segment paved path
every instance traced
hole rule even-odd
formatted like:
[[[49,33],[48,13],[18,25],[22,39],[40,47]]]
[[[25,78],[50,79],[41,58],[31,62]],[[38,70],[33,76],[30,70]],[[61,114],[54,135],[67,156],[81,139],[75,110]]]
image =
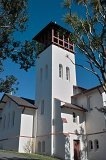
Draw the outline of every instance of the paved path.
[[[33,159],[27,158],[25,156],[16,154],[14,153],[8,153],[0,152],[0,160],[31,160]],[[34,158],[33,160],[35,160]]]

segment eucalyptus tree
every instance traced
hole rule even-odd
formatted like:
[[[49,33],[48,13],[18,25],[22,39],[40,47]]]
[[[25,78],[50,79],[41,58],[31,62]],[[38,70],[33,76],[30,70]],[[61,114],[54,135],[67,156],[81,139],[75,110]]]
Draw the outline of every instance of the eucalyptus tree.
[[[82,67],[91,72],[97,77],[105,92],[106,94],[106,3],[104,3],[105,7],[101,6],[100,0],[64,0],[64,6],[67,11],[66,15],[65,13],[64,21],[69,25],[71,30],[70,37],[70,38],[75,45],[78,51],[84,55],[86,56],[88,65],[86,66],[79,64],[75,64],[81,67]]]
[[[26,40],[25,42],[17,41],[15,37],[16,33],[18,35],[19,32],[23,32],[27,29],[28,14],[27,10],[28,2],[27,0],[0,0],[0,72],[1,74],[4,70],[3,62],[8,59],[10,59],[14,62],[20,64],[20,68],[25,70],[27,71],[30,67],[34,65],[35,61],[34,50],[33,42],[28,41]],[[14,90],[14,84],[16,87],[17,79],[12,75],[10,75],[3,78],[1,76],[0,81],[0,92],[9,92],[13,90]]]

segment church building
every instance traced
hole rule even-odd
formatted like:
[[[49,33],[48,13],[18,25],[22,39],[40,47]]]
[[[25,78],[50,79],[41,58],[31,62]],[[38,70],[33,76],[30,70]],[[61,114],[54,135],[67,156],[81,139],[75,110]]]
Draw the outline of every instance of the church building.
[[[101,86],[97,86],[93,88],[89,89],[82,88],[77,86],[76,71],[76,66],[72,63],[75,63],[74,45],[71,41],[70,32],[64,28],[53,22],[51,22],[45,27],[33,38],[35,42],[37,55],[36,64],[36,94],[35,101],[26,98],[18,97],[12,95],[6,94],[2,97],[0,105],[0,148],[6,150],[14,150],[20,152],[25,152],[28,144],[31,146],[30,152],[54,156],[59,158],[63,160],[106,160],[106,115],[98,111],[97,108],[106,107],[106,95],[103,90]]]

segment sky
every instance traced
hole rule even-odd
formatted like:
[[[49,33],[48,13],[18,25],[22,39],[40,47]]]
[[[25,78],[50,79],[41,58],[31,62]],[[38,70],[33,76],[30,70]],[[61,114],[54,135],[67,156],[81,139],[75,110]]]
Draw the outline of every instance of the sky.
[[[28,9],[28,18],[29,16],[28,26],[27,30],[23,33],[17,35],[16,39],[26,40],[30,40],[44,27],[51,21],[55,22],[60,25],[69,30],[71,28],[66,24],[64,23],[63,18],[63,17],[66,12],[66,11],[62,6],[63,0],[29,0]],[[12,63],[9,61],[5,61],[4,68],[5,72],[1,75],[3,76],[12,74],[16,76],[18,80],[19,84],[18,86],[18,90],[15,95],[17,96],[24,97],[28,98],[35,99],[35,92],[36,80],[35,82],[36,76],[36,66],[32,68],[27,72],[23,70],[19,70],[20,66],[14,63]],[[95,86],[98,85],[98,82],[95,76],[81,68],[76,67],[78,68],[76,69],[77,73],[77,85],[86,88],[90,88]],[[79,54],[76,58],[76,62],[80,64],[84,64],[86,59]],[[80,14],[83,14],[82,10],[80,10]],[[1,97],[3,95],[1,94],[0,94]]]

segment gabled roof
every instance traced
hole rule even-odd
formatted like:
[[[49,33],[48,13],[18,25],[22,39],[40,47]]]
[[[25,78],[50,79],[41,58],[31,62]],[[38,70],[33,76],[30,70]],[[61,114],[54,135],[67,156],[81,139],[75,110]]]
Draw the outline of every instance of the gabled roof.
[[[66,104],[61,105],[61,108],[67,108],[81,111],[86,112],[88,110],[84,108],[77,105],[72,104],[68,103],[64,103]]]
[[[101,85],[97,85],[99,86],[96,86],[92,88],[83,90],[83,91],[75,95],[71,96],[72,98],[75,97],[83,95],[81,94],[86,94],[95,90],[98,90],[101,94],[103,89]]]
[[[34,100],[29,99],[15,96],[7,94],[4,94],[1,100],[1,103],[5,103],[8,101],[4,98],[7,97],[17,104],[18,106],[22,106],[28,108],[37,109],[37,108],[34,104]]]

